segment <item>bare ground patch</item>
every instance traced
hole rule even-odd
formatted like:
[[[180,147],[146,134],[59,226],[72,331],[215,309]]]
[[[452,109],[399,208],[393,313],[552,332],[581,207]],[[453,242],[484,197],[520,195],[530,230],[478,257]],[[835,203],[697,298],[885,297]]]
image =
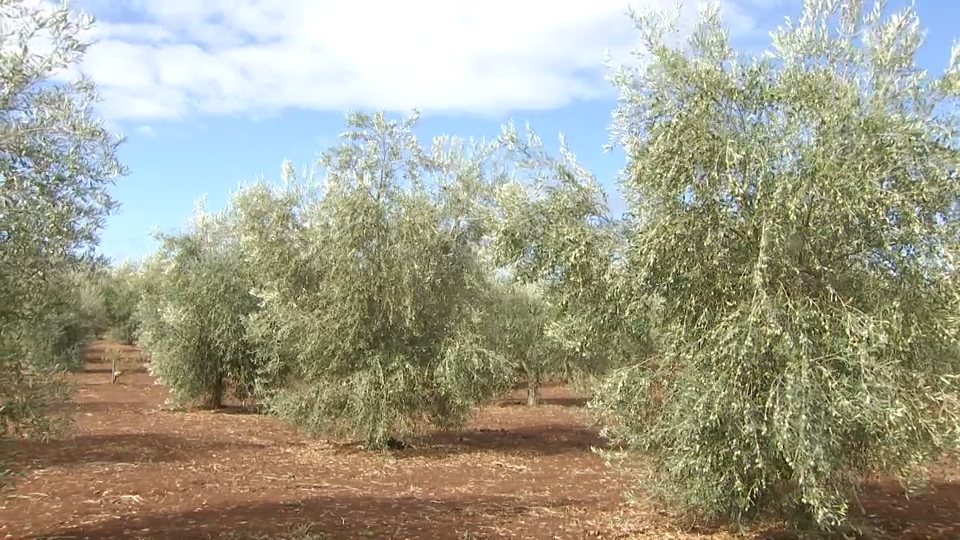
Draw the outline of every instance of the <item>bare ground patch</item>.
[[[167,392],[142,370],[142,360],[134,350],[126,352],[128,368],[117,383],[112,385],[102,363],[92,362],[78,378],[77,419],[73,435],[47,443],[16,441],[0,446],[0,459],[22,473],[13,486],[0,494],[0,538],[180,539],[233,538],[295,538],[309,532],[322,539],[607,539],[734,538],[730,532],[675,524],[666,514],[647,504],[626,504],[622,494],[629,484],[589,450],[604,443],[585,421],[580,401],[561,386],[544,389],[545,406],[531,409],[518,403],[519,394],[485,408],[466,429],[453,433],[437,433],[412,442],[414,447],[385,455],[307,438],[266,416],[214,412],[171,412],[160,409]],[[908,501],[894,483],[881,483],[869,489],[864,499],[865,510],[888,538],[954,540],[960,537],[960,486],[950,469],[942,470],[937,491]],[[784,537],[759,530],[747,536],[755,538]]]

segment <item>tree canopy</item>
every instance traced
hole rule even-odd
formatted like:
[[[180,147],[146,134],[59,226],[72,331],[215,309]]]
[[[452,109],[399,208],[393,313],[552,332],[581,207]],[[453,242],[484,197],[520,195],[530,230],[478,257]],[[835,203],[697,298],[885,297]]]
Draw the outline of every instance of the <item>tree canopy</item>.
[[[0,92],[0,401],[1,433],[24,429],[37,434],[52,426],[45,414],[67,395],[54,374],[79,363],[80,344],[91,336],[76,326],[74,275],[88,267],[105,218],[116,206],[108,191],[114,180],[126,172],[115,154],[123,139],[110,134],[92,114],[91,107],[98,99],[93,82],[84,78],[58,83],[52,77],[81,60],[89,43],[79,36],[93,24],[91,18],[73,16],[65,4],[52,9],[19,0],[0,1]]]
[[[622,95],[612,128],[629,159],[620,184],[634,218],[628,232],[628,275],[645,295],[658,299],[656,354],[616,371],[596,394],[610,436],[652,457],[652,468],[675,498],[692,508],[737,519],[778,508],[793,512],[826,529],[844,524],[852,495],[862,474],[885,471],[907,476],[920,464],[957,447],[958,285],[953,266],[958,245],[956,203],[960,194],[956,104],[960,83],[958,48],[945,75],[934,77],[915,65],[922,34],[916,14],[908,9],[884,19],[880,4],[868,12],[863,2],[807,1],[802,18],[773,33],[773,48],[759,59],[734,52],[715,5],[704,12],[687,40],[675,40],[676,24],[653,13],[636,17],[648,58],[642,67],[621,68],[612,79]]]

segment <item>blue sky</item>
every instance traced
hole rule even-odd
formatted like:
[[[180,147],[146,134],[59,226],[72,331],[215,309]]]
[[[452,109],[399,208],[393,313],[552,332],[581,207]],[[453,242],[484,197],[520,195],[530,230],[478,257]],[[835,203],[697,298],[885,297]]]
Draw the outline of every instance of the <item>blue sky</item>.
[[[458,2],[374,0],[354,3],[330,0],[82,0],[74,5],[98,18],[97,42],[81,67],[98,82],[105,100],[98,108],[109,124],[129,137],[120,154],[132,173],[118,182],[112,193],[123,205],[102,233],[101,252],[115,259],[140,258],[156,249],[150,231],[178,229],[193,212],[194,202],[205,194],[209,208],[221,208],[232,190],[263,175],[278,180],[282,161],[289,158],[298,169],[314,165],[317,152],[331,145],[343,126],[343,113],[349,109],[386,110],[398,115],[416,106],[424,112],[418,131],[425,140],[437,134],[495,137],[504,121],[528,122],[554,148],[557,134],[563,130],[573,151],[612,192],[615,173],[623,164],[623,155],[602,153],[615,98],[601,63],[605,50],[622,59],[638,42],[621,0],[462,0]],[[788,16],[799,16],[803,0],[724,0],[724,16],[738,45],[758,50],[768,46],[768,34]],[[934,73],[947,65],[951,43],[959,37],[960,3],[950,0],[917,0],[916,7],[929,36],[920,63]],[[632,0],[631,6],[674,5],[669,0]],[[684,2],[684,21],[693,19],[695,2]],[[623,210],[618,198],[612,197],[616,211]],[[890,7],[902,7],[904,0],[894,0]]]

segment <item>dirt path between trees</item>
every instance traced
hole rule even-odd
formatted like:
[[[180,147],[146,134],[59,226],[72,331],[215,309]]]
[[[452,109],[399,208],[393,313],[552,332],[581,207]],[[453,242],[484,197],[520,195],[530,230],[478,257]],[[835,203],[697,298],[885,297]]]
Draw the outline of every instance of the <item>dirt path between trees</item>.
[[[409,449],[385,455],[307,438],[271,418],[232,411],[183,413],[160,410],[168,393],[148,375],[131,348],[117,384],[110,384],[110,365],[94,361],[77,378],[78,388],[76,424],[72,436],[46,443],[16,440],[0,447],[0,463],[8,463],[24,475],[0,495],[0,538],[65,538],[114,539],[299,538],[308,530],[318,539],[445,539],[732,538],[730,533],[672,527],[657,511],[625,503],[623,493],[628,484],[589,450],[603,443],[586,423],[578,400],[564,388],[546,388],[544,407],[531,408],[520,405],[519,395],[485,408],[463,432],[434,435]],[[876,516],[893,538],[960,539],[960,485],[946,476],[935,496],[906,501],[891,484],[871,491],[866,499],[867,511]],[[95,361],[101,349],[92,350]]]

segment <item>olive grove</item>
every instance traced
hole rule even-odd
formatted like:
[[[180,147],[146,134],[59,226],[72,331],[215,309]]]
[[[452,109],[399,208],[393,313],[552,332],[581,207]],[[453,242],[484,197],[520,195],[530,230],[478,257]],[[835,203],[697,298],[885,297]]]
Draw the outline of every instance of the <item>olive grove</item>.
[[[287,166],[282,186],[259,182],[241,189],[215,221],[226,238],[202,234],[172,255],[158,254],[157,269],[147,275],[147,293],[141,307],[141,344],[154,360],[155,371],[182,401],[196,398],[198,391],[227,375],[253,393],[265,409],[309,431],[355,435],[374,448],[430,425],[446,427],[462,424],[477,403],[505,389],[513,376],[508,362],[484,343],[485,314],[479,307],[489,281],[478,254],[488,233],[492,202],[483,202],[498,174],[484,163],[494,146],[444,138],[426,149],[411,132],[417,116],[393,122],[382,115],[352,114],[341,143],[324,154],[321,164],[326,174],[324,179],[300,178]]]
[[[907,479],[928,461],[957,448],[958,288],[952,262],[957,246],[958,152],[954,106],[960,80],[956,51],[946,74],[936,79],[915,66],[922,33],[910,9],[888,17],[858,1],[808,0],[802,18],[773,34],[773,49],[760,58],[734,52],[715,6],[705,8],[693,31],[681,37],[673,20],[658,14],[634,15],[643,43],[644,62],[617,70],[611,79],[622,95],[613,123],[614,141],[628,156],[618,183],[629,212],[614,220],[597,181],[561,143],[560,157],[550,157],[533,131],[522,137],[511,124],[493,145],[443,139],[425,149],[412,133],[416,118],[390,122],[382,115],[350,114],[343,142],[323,155],[324,180],[297,180],[290,170],[282,187],[258,183],[237,193],[224,217],[232,231],[230,246],[252,279],[234,293],[257,298],[228,317],[231,336],[242,319],[252,378],[246,383],[269,410],[308,429],[357,435],[373,447],[426,426],[457,426],[480,401],[506,389],[519,378],[527,380],[532,404],[544,375],[586,374],[595,381],[591,404],[608,438],[626,448],[624,462],[657,481],[644,487],[687,509],[740,522],[772,512],[788,513],[800,524],[827,530],[844,526],[860,480],[869,473],[893,473]]]
[[[68,396],[55,374],[79,365],[81,347],[101,320],[113,339],[138,342],[151,359],[150,369],[180,403],[216,408],[236,397],[309,432],[354,437],[374,449],[428,430],[461,427],[479,405],[525,381],[531,406],[540,402],[540,385],[548,378],[591,380],[589,407],[618,452],[609,456],[642,475],[645,490],[686,510],[739,523],[778,512],[801,526],[830,531],[845,527],[862,478],[875,473],[918,479],[923,465],[960,448],[960,286],[953,262],[960,246],[960,151],[956,108],[960,87],[960,47],[954,48],[947,71],[935,77],[916,65],[923,32],[911,8],[887,16],[882,1],[806,0],[802,17],[779,28],[763,56],[735,52],[715,5],[705,6],[691,31],[662,13],[632,14],[642,41],[638,62],[617,69],[610,78],[620,95],[612,124],[613,142],[628,158],[617,182],[628,212],[615,219],[600,184],[561,140],[559,156],[551,156],[533,130],[522,134],[510,123],[494,142],[440,137],[427,144],[416,136],[418,113],[395,121],[382,114],[350,113],[338,143],[323,153],[315,173],[299,175],[286,162],[281,182],[257,181],[232,194],[225,209],[210,213],[201,205],[183,231],[159,235],[160,249],[141,263],[112,269],[91,290],[97,232],[114,205],[106,189],[124,170],[115,157],[118,142],[88,115],[95,89],[86,79],[60,86],[43,83],[55,72],[78,61],[86,45],[76,37],[91,22],[70,17],[68,10],[38,11],[17,0],[0,0],[0,15],[24,24],[0,27],[0,418],[4,432],[48,428],[51,411]],[[24,45],[42,28],[53,36],[53,51],[38,55]]]

